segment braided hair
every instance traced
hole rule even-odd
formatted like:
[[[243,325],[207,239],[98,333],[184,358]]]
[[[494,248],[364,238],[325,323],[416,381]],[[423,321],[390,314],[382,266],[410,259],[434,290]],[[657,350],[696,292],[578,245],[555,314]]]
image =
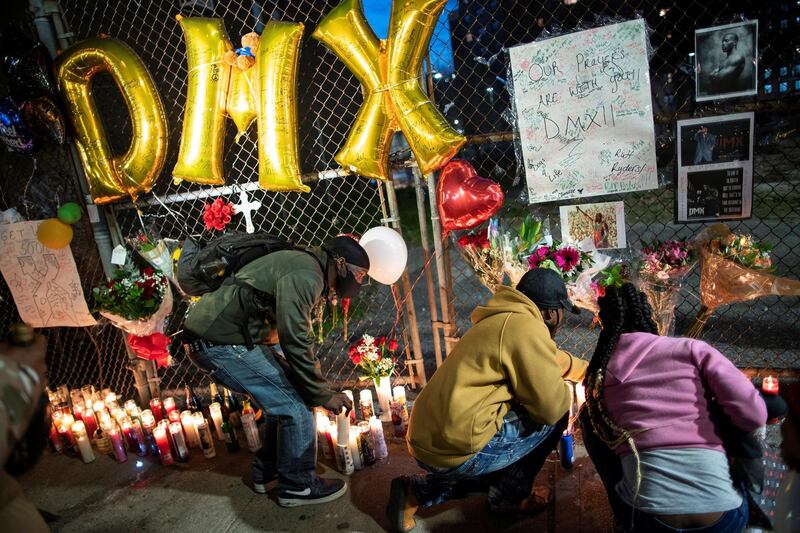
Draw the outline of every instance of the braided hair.
[[[588,367],[584,384],[586,389],[586,406],[588,418],[596,435],[613,450],[626,442],[636,458],[637,464],[635,495],[638,496],[641,479],[638,454],[633,437],[641,431],[629,431],[617,425],[610,416],[605,406],[603,385],[605,371],[619,339],[623,333],[644,332],[658,335],[657,325],[652,317],[652,310],[644,294],[630,283],[625,283],[619,288],[612,286],[606,288],[605,296],[599,298],[599,317],[602,327],[597,346]]]

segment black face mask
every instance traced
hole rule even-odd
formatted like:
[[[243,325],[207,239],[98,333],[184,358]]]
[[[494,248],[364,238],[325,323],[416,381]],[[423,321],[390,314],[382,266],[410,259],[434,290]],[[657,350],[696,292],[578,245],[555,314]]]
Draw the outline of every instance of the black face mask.
[[[339,298],[355,298],[358,294],[361,287],[352,272],[347,271],[347,273],[344,277],[337,275],[336,280],[336,285],[335,290]]]

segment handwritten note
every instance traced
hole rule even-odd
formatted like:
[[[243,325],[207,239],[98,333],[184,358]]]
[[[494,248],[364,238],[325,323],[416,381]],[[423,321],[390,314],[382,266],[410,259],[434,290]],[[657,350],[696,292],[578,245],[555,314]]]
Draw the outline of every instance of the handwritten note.
[[[536,203],[658,188],[645,24],[642,20],[634,20],[509,48],[518,128],[524,161],[530,203]]]
[[[33,327],[90,326],[97,323],[88,310],[74,259],[70,248],[50,249],[43,246],[36,238],[36,230],[40,221],[29,221],[17,223],[0,225],[0,270],[11,292],[21,319]]]

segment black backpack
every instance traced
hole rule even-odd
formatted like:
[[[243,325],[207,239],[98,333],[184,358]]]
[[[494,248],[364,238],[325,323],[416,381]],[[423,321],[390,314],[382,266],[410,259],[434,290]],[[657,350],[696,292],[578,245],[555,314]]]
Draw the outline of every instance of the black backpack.
[[[184,242],[177,266],[177,280],[181,288],[187,295],[198,296],[213,291],[219,287],[226,278],[254,260],[276,251],[295,249],[293,244],[278,237],[262,232],[250,234],[237,232],[223,235],[213,240],[202,248],[192,238],[187,238]]]

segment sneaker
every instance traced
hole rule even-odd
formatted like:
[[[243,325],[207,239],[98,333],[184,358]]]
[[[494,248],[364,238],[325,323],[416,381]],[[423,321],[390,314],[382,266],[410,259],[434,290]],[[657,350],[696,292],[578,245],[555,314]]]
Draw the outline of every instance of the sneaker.
[[[327,479],[316,477],[311,486],[299,490],[295,489],[284,489],[278,492],[278,504],[283,507],[292,507],[324,503],[332,501],[337,499],[346,493],[347,489],[347,485],[343,480],[337,479]]]
[[[278,474],[276,470],[272,469],[265,471],[255,467],[253,467],[251,471],[252,475],[252,485],[253,491],[259,494],[267,494],[267,485],[278,478]]]
[[[418,508],[418,504],[409,480],[406,476],[401,476],[391,480],[389,500],[386,509],[386,516],[394,530],[403,533],[409,532],[415,528],[416,524],[414,516]]]
[[[544,486],[535,486],[531,494],[521,502],[513,504],[503,503],[495,503],[487,502],[490,510],[495,513],[512,515],[515,514],[531,514],[539,512],[546,508],[552,502],[552,497],[550,489]]]

